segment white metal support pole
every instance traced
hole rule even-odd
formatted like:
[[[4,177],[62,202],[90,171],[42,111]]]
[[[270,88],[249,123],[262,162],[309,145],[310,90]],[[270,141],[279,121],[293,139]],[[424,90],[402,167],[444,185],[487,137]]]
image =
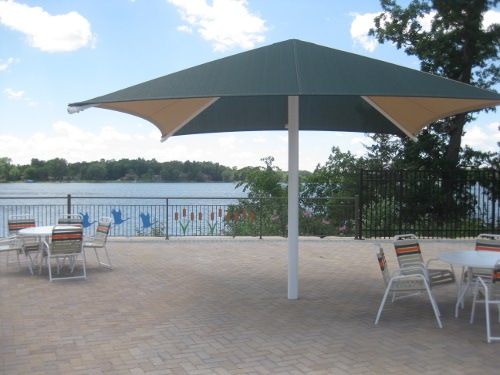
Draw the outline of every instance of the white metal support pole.
[[[288,243],[288,299],[298,299],[298,236],[299,222],[298,217],[299,173],[299,96],[290,96],[288,99],[288,141],[289,145],[288,154]]]

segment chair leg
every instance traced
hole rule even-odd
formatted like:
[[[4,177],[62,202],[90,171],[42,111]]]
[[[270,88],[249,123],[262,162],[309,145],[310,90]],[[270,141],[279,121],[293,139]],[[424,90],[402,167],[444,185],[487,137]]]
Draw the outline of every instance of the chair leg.
[[[470,323],[472,324],[474,320],[475,311],[477,300],[477,290],[474,290],[474,292],[472,304],[471,314]]]
[[[486,322],[487,338],[487,342],[490,343],[491,343],[491,333],[490,328],[491,330],[490,323],[490,319],[489,308],[488,297],[486,294],[485,299],[485,308]]]
[[[100,260],[100,256],[99,258],[97,247],[94,247],[94,249],[96,256],[99,265],[110,269],[112,268],[111,263],[108,252],[107,251],[106,246],[102,247],[103,251],[104,250],[108,263],[106,263]]]
[[[16,251],[17,261],[18,265],[18,269],[20,272],[21,268],[19,256],[19,251]]]
[[[29,272],[30,270],[31,275],[34,275],[33,268],[33,261],[29,255],[27,254],[25,254],[25,258],[28,266]]]
[[[379,320],[381,315],[387,298],[391,288],[393,280],[390,280],[385,292],[381,303],[376,317],[375,324],[378,324]]]
[[[51,265],[51,261],[50,256],[47,256],[46,262],[47,264],[49,275],[49,282],[52,282],[52,276]]]
[[[9,256],[11,251],[12,253],[12,250],[5,252],[7,253],[6,260],[6,265],[8,268],[9,264],[15,263],[15,261],[9,261]],[[16,249],[17,262],[18,266],[18,269],[20,272],[21,268],[19,256],[19,253]]]
[[[442,324],[440,318],[440,312],[437,304],[433,297],[429,287],[425,281],[424,280],[425,283],[429,298],[437,320],[439,328],[442,328]]]

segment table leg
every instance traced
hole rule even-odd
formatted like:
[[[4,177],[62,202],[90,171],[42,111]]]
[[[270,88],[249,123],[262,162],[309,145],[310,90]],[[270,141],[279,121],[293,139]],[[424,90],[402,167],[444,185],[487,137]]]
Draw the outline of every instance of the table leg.
[[[465,287],[460,287],[459,290],[457,301],[455,309],[455,318],[458,318],[459,314],[459,307],[464,304],[465,295],[470,287],[471,285],[471,271],[472,271],[468,266],[467,273],[467,279],[465,285]],[[462,274],[460,278],[460,285],[462,285],[463,275],[463,271]]]

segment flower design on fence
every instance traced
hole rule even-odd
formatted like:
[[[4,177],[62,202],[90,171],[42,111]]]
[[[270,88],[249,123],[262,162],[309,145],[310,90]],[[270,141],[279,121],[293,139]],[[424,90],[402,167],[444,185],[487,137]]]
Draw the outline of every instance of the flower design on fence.
[[[183,235],[187,235],[188,229],[191,225],[195,225],[197,229],[200,229],[200,233],[207,233],[202,230],[200,226],[202,226],[202,222],[205,222],[208,227],[208,234],[212,235],[216,234],[219,226],[220,226],[222,230],[223,225],[222,221],[224,214],[223,208],[219,208],[215,211],[208,212],[196,211],[190,211],[186,208],[183,208],[179,211],[174,212],[174,220],[181,229]],[[231,214],[228,212],[229,216]]]
[[[188,219],[186,219],[187,215],[187,211],[186,208],[183,208],[182,211],[182,218],[184,218],[184,223],[180,220],[179,219],[179,213],[177,212],[175,212],[174,216],[174,220],[177,222],[179,222],[183,235],[186,235],[186,232],[190,222],[192,222]],[[192,215],[190,216],[193,216],[193,212]]]

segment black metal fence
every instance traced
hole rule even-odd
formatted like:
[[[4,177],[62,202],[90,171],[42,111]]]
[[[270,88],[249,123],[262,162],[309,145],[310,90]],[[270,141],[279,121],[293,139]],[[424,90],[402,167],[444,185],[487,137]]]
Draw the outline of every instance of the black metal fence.
[[[100,217],[111,217],[112,223],[110,235],[130,237],[141,236],[163,237],[180,236],[287,236],[287,199],[258,198],[254,199],[242,198],[212,198],[195,197],[191,198],[135,197],[74,197],[70,195],[64,197],[0,197],[0,237],[8,236],[7,225],[8,216],[29,214],[34,217],[37,225],[53,225],[63,213],[80,213],[84,219],[84,234],[92,235]],[[356,198],[300,198],[301,213],[299,234],[305,236],[356,236],[359,209]]]
[[[342,236],[359,238],[388,238],[400,233],[414,233],[422,238],[461,238],[474,237],[481,233],[500,233],[500,180],[499,171],[474,169],[443,172],[396,170],[360,170],[360,181],[359,196],[343,198],[300,198],[299,235],[304,236]],[[287,236],[287,200],[278,198],[246,198],[100,197],[67,197],[0,197],[0,231],[0,237],[7,236],[7,220],[10,215],[31,214],[39,225],[52,225],[63,213],[80,213],[84,218],[85,235],[93,234],[98,218],[105,216],[112,217],[111,236],[150,236],[167,238],[173,236]]]
[[[363,237],[370,238],[384,238],[391,237],[399,233],[414,233],[423,238],[459,238],[474,237],[481,233],[500,233],[500,179],[498,170],[472,170],[434,171],[388,170],[360,170],[360,230]]]

